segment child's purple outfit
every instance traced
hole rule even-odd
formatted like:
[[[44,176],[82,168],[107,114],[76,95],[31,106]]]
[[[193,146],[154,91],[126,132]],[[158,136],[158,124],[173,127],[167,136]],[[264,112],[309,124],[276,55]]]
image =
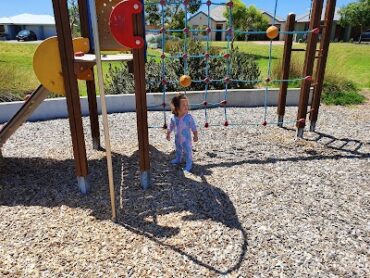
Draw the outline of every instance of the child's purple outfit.
[[[188,113],[181,117],[178,117],[174,115],[171,118],[169,129],[169,132],[172,132],[174,129],[175,135],[176,155],[175,159],[170,162],[174,164],[178,164],[182,162],[183,156],[183,152],[185,155],[185,159],[186,163],[185,170],[190,171],[192,167],[192,142],[191,131],[193,132],[197,131],[195,122],[192,116]]]

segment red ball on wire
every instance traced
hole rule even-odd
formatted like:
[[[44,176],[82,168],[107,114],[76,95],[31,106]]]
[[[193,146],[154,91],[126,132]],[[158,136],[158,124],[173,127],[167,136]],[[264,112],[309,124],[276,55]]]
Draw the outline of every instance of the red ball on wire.
[[[320,33],[320,28],[315,28],[311,31],[313,34],[317,34],[316,35]]]
[[[263,126],[267,126],[267,121],[265,119],[262,123]]]
[[[224,123],[224,127],[225,125],[227,127],[229,124],[230,123],[226,120]]]
[[[209,127],[209,123],[207,121],[204,125],[205,128],[208,128]]]
[[[233,6],[233,1],[229,1],[226,5],[227,6],[230,8],[234,7]]]
[[[302,118],[298,120],[298,123],[301,125],[305,125],[306,119],[304,118]]]

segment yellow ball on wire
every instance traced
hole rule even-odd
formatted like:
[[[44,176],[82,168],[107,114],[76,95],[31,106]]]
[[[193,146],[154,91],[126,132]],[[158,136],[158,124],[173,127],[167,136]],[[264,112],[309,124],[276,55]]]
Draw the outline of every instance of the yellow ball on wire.
[[[182,87],[189,87],[191,85],[192,81],[190,76],[188,75],[182,75],[180,78],[179,82]]]
[[[278,28],[275,26],[270,26],[266,31],[266,35],[269,39],[273,40],[274,39],[278,36],[279,32]]]

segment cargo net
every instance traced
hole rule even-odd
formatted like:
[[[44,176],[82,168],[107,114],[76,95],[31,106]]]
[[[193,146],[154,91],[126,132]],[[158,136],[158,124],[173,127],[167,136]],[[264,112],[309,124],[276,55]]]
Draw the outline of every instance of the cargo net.
[[[295,31],[280,31],[274,26],[277,12],[278,0],[275,1],[273,20],[272,24],[267,30],[257,31],[247,31],[234,29],[232,11],[234,6],[232,1],[226,2],[214,2],[210,1],[202,2],[198,1],[194,2],[186,0],[184,1],[170,1],[162,0],[158,2],[146,2],[145,5],[158,5],[160,12],[161,22],[160,29],[146,30],[146,33],[156,34],[161,36],[161,53],[160,57],[161,69],[160,73],[161,77],[160,81],[162,90],[162,102],[148,107],[148,109],[163,109],[163,120],[164,122],[162,126],[151,126],[151,128],[167,128],[167,121],[166,112],[169,105],[166,101],[167,86],[172,82],[181,83],[182,78],[190,78],[191,82],[196,83],[204,84],[204,95],[202,101],[198,103],[192,103],[190,108],[197,109],[204,109],[204,127],[217,126],[221,125],[228,126],[251,125],[259,126],[260,125],[279,124],[275,121],[268,121],[267,116],[269,89],[272,83],[293,82],[298,82],[311,77],[307,76],[293,79],[279,80],[275,80],[271,78],[272,64],[272,53],[273,39],[280,34],[302,34],[304,35],[317,30]],[[267,77],[263,79],[249,80],[240,79],[233,74],[232,65],[233,53],[231,44],[236,34],[247,35],[266,35],[270,40],[269,45],[268,58]],[[256,122],[238,123],[229,121],[228,116],[228,97],[231,83],[247,83],[255,85],[260,84],[264,95],[264,110],[263,117]],[[184,12],[184,19],[185,27],[182,29],[166,29],[165,23],[166,13],[165,8],[169,5],[182,5]],[[192,29],[188,22],[190,17],[189,8],[191,4],[206,5],[206,12],[204,12],[207,24],[204,30]],[[211,11],[212,6],[225,6],[227,17],[226,28],[212,30]],[[166,53],[165,49],[167,36],[174,33],[183,33],[183,40],[182,53],[178,53],[173,55]],[[196,34],[202,31],[205,33],[204,52],[195,54],[188,54],[189,43],[193,38],[192,34]],[[183,65],[183,75],[177,81],[170,81],[167,77],[167,62],[172,61],[182,61]],[[222,54],[211,54],[211,32],[225,34],[226,44]],[[189,61],[192,59],[204,60],[204,78],[199,80],[191,80],[191,72],[189,72]],[[210,76],[210,63],[211,59],[219,59],[225,63],[223,76],[216,78]],[[223,84],[223,90],[222,99],[216,103],[209,101],[210,87],[211,83],[219,83]],[[211,122],[209,110],[213,108],[221,108],[223,115],[223,121],[216,123]],[[184,88],[185,95],[186,93],[186,84]],[[148,57],[156,57],[149,54]],[[290,123],[285,120],[285,124]],[[147,82],[153,82],[148,79]]]

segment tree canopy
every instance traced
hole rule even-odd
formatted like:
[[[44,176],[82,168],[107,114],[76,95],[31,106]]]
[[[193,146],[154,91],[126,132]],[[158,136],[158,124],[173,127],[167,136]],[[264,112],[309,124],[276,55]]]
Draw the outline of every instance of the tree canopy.
[[[164,6],[165,21],[164,23],[168,28],[173,29],[183,29],[185,26],[185,11],[183,6],[180,2],[175,5],[168,5]],[[145,0],[145,14],[147,23],[150,24],[159,26],[162,24],[161,19],[161,13],[162,9],[160,4],[148,5],[150,3],[158,2],[158,0]],[[198,0],[189,2],[188,11],[190,13],[194,13],[198,11],[201,5],[201,0]]]
[[[264,30],[268,28],[269,23],[267,18],[253,5],[247,6],[240,0],[234,0],[233,2],[232,17],[234,29],[247,31],[256,30]],[[224,15],[227,19],[229,16],[229,11],[225,10]],[[244,36],[239,35],[238,37],[239,39]]]
[[[370,0],[359,0],[356,2],[350,3],[344,7],[339,10],[340,17],[340,23],[343,27],[345,25],[356,26],[361,26],[361,29],[366,26],[370,26]]]

